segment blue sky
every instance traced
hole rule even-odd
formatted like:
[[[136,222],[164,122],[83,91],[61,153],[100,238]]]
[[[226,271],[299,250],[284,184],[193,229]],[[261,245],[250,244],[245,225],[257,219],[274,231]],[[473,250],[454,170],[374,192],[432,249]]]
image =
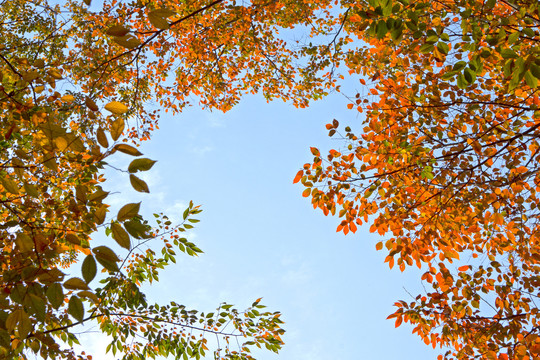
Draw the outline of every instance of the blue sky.
[[[159,162],[143,176],[150,186],[150,195],[132,191],[124,174],[108,172],[108,189],[118,191],[111,199],[115,205],[143,200],[141,211],[147,216],[162,211],[178,219],[190,200],[202,205],[201,221],[191,233],[191,238],[205,253],[196,259],[180,255],[177,263],[163,272],[159,283],[145,289],[150,298],[163,303],[173,300],[202,311],[210,311],[224,301],[243,309],[260,296],[271,311],[282,311],[286,330],[284,350],[278,355],[265,351],[257,354],[259,360],[393,359],[408,360],[435,359],[439,351],[426,347],[406,324],[395,330],[393,321],[384,319],[393,311],[392,303],[398,299],[410,300],[406,290],[415,295],[421,291],[418,272],[411,268],[403,274],[383,263],[384,254],[375,250],[379,235],[369,233],[369,224],[363,225],[356,234],[343,235],[335,232],[338,220],[313,209],[309,200],[301,196],[302,187],[291,183],[300,166],[313,159],[309,147],[316,146],[324,153],[331,148],[339,148],[341,143],[328,137],[324,125],[333,119],[357,129],[361,129],[357,111],[346,110],[347,98],[337,93],[300,110],[281,102],[268,103],[259,96],[248,97],[229,113],[203,111],[194,107],[175,117],[164,114],[152,140],[142,145],[141,152]],[[84,348],[103,360],[113,359],[112,354],[104,355],[105,340],[95,333],[82,336]],[[126,167],[131,157],[119,154],[114,165]],[[100,239],[110,245],[113,240],[109,238]]]

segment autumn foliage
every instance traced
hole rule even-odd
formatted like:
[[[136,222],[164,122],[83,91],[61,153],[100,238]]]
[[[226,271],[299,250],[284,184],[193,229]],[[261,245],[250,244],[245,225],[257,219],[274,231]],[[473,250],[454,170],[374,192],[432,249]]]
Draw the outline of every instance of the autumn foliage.
[[[300,25],[317,37],[333,34],[340,18],[332,17],[330,1],[311,3],[294,2],[178,1],[121,2],[114,0],[92,5],[90,0],[78,1],[14,0],[0,3],[0,106],[2,110],[0,128],[0,358],[25,358],[32,352],[43,358],[79,358],[89,354],[77,354],[71,347],[78,342],[76,334],[77,325],[94,319],[111,340],[108,350],[127,359],[143,359],[164,356],[199,358],[208,350],[208,337],[221,339],[221,348],[214,349],[216,358],[248,359],[253,346],[276,351],[282,347],[280,313],[264,311],[258,299],[244,312],[222,303],[215,312],[199,313],[175,302],[163,305],[150,305],[141,291],[141,285],[158,280],[159,270],[174,262],[177,250],[193,256],[202,251],[183,235],[198,221],[199,206],[189,205],[180,224],[174,224],[164,215],[157,214],[153,222],[140,216],[140,203],[129,203],[112,212],[103,170],[112,156],[134,156],[123,177],[137,191],[146,193],[152,191],[139,176],[140,171],[150,171],[156,160],[143,157],[137,147],[158,125],[159,110],[177,113],[194,99],[204,107],[226,111],[238,102],[242,94],[260,92],[268,99],[290,100],[300,108],[329,92],[336,84],[331,70],[345,55],[339,50],[346,41],[339,38],[327,43],[289,44],[277,34]],[[109,245],[96,246],[92,238],[101,230],[113,239]],[[65,267],[80,267],[82,276],[67,278]],[[150,242],[163,245],[160,253],[144,245]],[[318,26],[312,26],[311,20],[318,18]]]
[[[414,332],[433,347],[443,347],[444,359],[531,359],[540,357],[540,215],[540,120],[538,82],[540,78],[540,6],[536,0],[445,1],[371,0],[350,3],[344,27],[349,37],[356,37],[365,43],[348,52],[346,64],[351,73],[359,74],[364,89],[348,107],[362,113],[363,124],[355,134],[350,128],[340,129],[337,120],[327,125],[330,136],[341,136],[344,146],[323,156],[313,147],[314,162],[304,166],[295,179],[305,186],[304,196],[310,196],[314,207],[343,219],[336,230],[355,233],[360,225],[369,223],[370,230],[386,238],[375,246],[387,252],[386,262],[403,270],[413,265],[425,270],[422,278],[428,291],[411,300],[396,302],[396,312],[390,316],[398,326],[403,322],[412,324]]]

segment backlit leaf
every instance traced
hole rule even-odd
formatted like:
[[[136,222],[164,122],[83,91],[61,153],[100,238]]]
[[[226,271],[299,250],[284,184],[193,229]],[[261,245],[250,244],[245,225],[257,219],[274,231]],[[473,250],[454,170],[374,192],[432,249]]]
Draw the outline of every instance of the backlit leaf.
[[[126,144],[118,144],[113,148],[116,150],[132,156],[138,156],[142,155],[136,148],[130,145]]]
[[[112,101],[107,104],[106,104],[104,108],[114,114],[117,115],[126,114],[124,113],[128,112],[128,107],[125,105],[117,101]]]
[[[89,283],[93,280],[96,275],[97,271],[97,267],[95,259],[94,259],[93,255],[87,255],[84,260],[82,264],[81,272],[85,282],[88,284]]]
[[[131,249],[131,243],[129,235],[124,229],[118,222],[113,222],[111,226],[112,234],[113,237],[118,244],[123,247],[127,249]]]
[[[68,308],[68,313],[74,318],[78,321],[83,321],[84,317],[84,306],[80,298],[75,295],[72,295],[69,301]]]
[[[151,169],[156,162],[157,161],[146,158],[140,158],[132,161],[128,167],[128,171],[131,173],[135,173],[138,171],[147,171]]]
[[[149,193],[149,189],[147,183],[142,180],[134,175],[130,175],[130,181],[132,186],[136,191],[141,192]]]
[[[138,215],[141,203],[137,203],[130,203],[123,206],[119,211],[117,215],[117,220],[121,222],[136,216]]]

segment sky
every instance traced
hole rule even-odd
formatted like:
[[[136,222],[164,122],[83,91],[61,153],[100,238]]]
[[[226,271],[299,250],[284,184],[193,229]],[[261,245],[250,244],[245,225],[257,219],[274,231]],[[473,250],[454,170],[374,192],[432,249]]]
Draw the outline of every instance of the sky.
[[[126,174],[108,170],[106,190],[115,192],[110,197],[113,206],[142,201],[141,212],[147,217],[162,211],[178,220],[189,201],[202,205],[201,221],[188,235],[205,253],[196,258],[180,255],[177,262],[161,273],[160,282],[145,288],[149,300],[164,303],[174,301],[205,312],[214,310],[222,301],[233,304],[239,309],[247,308],[258,297],[272,311],[281,311],[286,333],[283,338],[286,344],[278,356],[265,350],[255,354],[258,360],[396,359],[405,360],[435,359],[441,350],[426,346],[407,324],[395,329],[393,320],[384,320],[394,311],[392,304],[398,300],[411,300],[411,296],[422,292],[419,270],[409,269],[403,273],[384,264],[384,253],[374,249],[381,236],[369,233],[369,223],[362,226],[356,234],[344,235],[335,231],[339,219],[325,216],[318,210],[314,210],[308,198],[301,197],[303,186],[292,182],[297,171],[313,158],[309,148],[314,145],[324,154],[331,148],[340,148],[341,142],[328,137],[325,124],[335,119],[355,129],[361,129],[361,119],[354,110],[347,110],[348,99],[340,93],[335,93],[304,110],[280,101],[268,103],[260,96],[249,96],[228,113],[206,111],[193,107],[174,117],[164,114],[152,139],[140,146],[144,156],[158,161],[152,169],[143,175],[150,188],[150,194],[137,193],[130,188]],[[113,360],[112,354],[103,354],[107,340],[95,331],[81,335],[83,348],[93,354],[95,359]],[[120,154],[115,157],[114,166],[127,168],[131,156]],[[95,242],[111,245],[114,241],[99,234]]]
[[[105,191],[113,191],[107,199],[113,215],[122,204],[142,201],[141,212],[148,219],[153,213],[164,212],[173,220],[179,220],[189,201],[202,205],[203,212],[197,216],[201,221],[187,236],[205,253],[195,258],[179,254],[176,263],[160,273],[160,282],[144,289],[150,302],[166,303],[173,301],[206,312],[213,311],[224,301],[240,310],[249,307],[254,300],[261,297],[268,310],[283,312],[285,345],[278,355],[265,350],[253,353],[257,360],[354,360],[367,359],[390,360],[432,360],[441,352],[425,345],[406,323],[395,329],[394,322],[385,318],[394,311],[393,303],[398,300],[408,300],[422,292],[419,271],[409,267],[404,274],[384,263],[385,253],[375,250],[375,244],[383,239],[377,234],[369,233],[370,223],[365,224],[354,234],[335,233],[339,218],[325,216],[318,210],[314,210],[308,198],[302,198],[303,185],[293,183],[294,177],[303,164],[312,161],[311,146],[318,147],[324,156],[330,148],[338,149],[343,143],[330,137],[324,125],[337,118],[343,128],[348,125],[360,132],[362,119],[357,111],[347,109],[348,100],[342,93],[334,93],[303,110],[281,101],[267,103],[260,94],[247,96],[228,113],[212,112],[193,106],[176,116],[164,113],[151,140],[143,143],[140,149],[144,156],[158,161],[151,170],[140,176],[149,184],[150,194],[141,194],[131,189],[127,175],[111,169],[106,170]],[[100,360],[112,360],[118,358],[104,352],[108,341],[94,323],[81,329],[81,348]],[[122,153],[110,158],[113,166],[126,169],[132,158]],[[108,245],[122,253],[111,238],[96,233],[93,245]],[[354,96],[357,79],[348,78],[342,83],[345,94]],[[96,9],[101,2],[94,1],[91,6]],[[207,359],[213,358],[211,350]]]

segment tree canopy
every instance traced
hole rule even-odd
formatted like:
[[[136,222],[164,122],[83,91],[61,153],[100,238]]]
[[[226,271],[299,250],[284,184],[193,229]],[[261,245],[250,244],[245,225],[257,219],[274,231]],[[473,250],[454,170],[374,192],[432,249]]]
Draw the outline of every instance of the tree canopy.
[[[128,203],[111,213],[104,170],[113,156],[134,156],[127,169],[119,169],[134,189],[147,194],[150,190],[138,173],[151,170],[156,160],[144,157],[137,148],[158,126],[159,111],[179,112],[195,98],[204,107],[227,111],[246,93],[261,92],[267,99],[282,98],[302,107],[326,94],[336,85],[332,70],[339,61],[343,40],[336,39],[331,43],[290,44],[277,34],[297,26],[316,37],[334,34],[340,19],[331,15],[332,2],[256,2],[241,4],[234,1],[105,1],[98,8],[87,1],[16,0],[0,2],[0,104],[2,111],[0,150],[0,358],[26,358],[32,352],[43,358],[90,358],[90,354],[76,354],[71,345],[78,343],[75,326],[93,319],[111,340],[107,349],[130,360],[169,356],[198,359],[208,351],[208,336],[218,339],[215,358],[248,359],[254,346],[276,351],[282,346],[280,313],[266,311],[257,299],[250,308],[240,311],[223,302],[214,312],[201,313],[177,303],[149,304],[140,286],[158,280],[159,271],[175,261],[177,250],[194,257],[202,251],[184,235],[198,220],[199,206],[189,205],[180,224],[173,224],[166,215],[159,214],[151,221],[140,216],[141,203]],[[97,246],[92,239],[100,229],[115,241],[108,245]],[[67,278],[65,268],[80,266],[82,277]],[[160,253],[146,246],[150,242],[163,244]]]
[[[441,358],[527,359],[540,356],[540,334],[538,298],[540,256],[538,232],[539,146],[540,10],[537,0],[362,0],[262,1],[200,0],[105,1],[99,7],[85,1],[14,0],[0,2],[2,41],[0,47],[0,104],[3,118],[0,124],[0,244],[1,248],[0,357],[26,357],[31,351],[44,358],[78,358],[71,346],[78,341],[73,329],[80,323],[95,319],[112,340],[108,349],[129,359],[171,355],[180,358],[204,356],[210,334],[222,339],[223,349],[215,349],[216,358],[248,359],[253,345],[276,351],[282,346],[280,313],[264,311],[258,300],[244,312],[223,303],[214,313],[199,313],[175,302],[164,305],[148,303],[140,285],[158,280],[158,271],[175,260],[176,250],[194,256],[202,251],[183,235],[196,224],[200,207],[190,204],[180,224],[173,224],[166,215],[158,214],[152,222],[140,216],[140,203],[127,203],[112,214],[103,169],[113,156],[134,156],[127,169],[119,169],[135,190],[146,193],[151,190],[137,173],[151,170],[156,160],[144,157],[137,148],[158,127],[160,110],[177,114],[194,100],[209,109],[230,110],[244,94],[260,92],[269,100],[279,98],[304,107],[339,87],[340,68],[360,77],[363,89],[349,105],[364,121],[359,133],[347,127],[341,132],[337,119],[326,126],[330,136],[341,135],[344,146],[323,157],[318,148],[311,149],[315,159],[298,173],[294,181],[302,183],[315,208],[343,219],[336,230],[354,233],[365,222],[371,221],[371,230],[387,238],[375,246],[388,252],[386,262],[403,270],[415,265],[425,270],[422,279],[430,290],[411,301],[396,302],[396,327],[406,321],[427,344],[446,348]],[[115,241],[109,246],[96,246],[92,238],[101,229]],[[82,278],[65,278],[65,268],[81,265]],[[144,246],[150,241],[164,244],[160,254]],[[238,346],[228,344],[232,337],[242,338]]]
[[[328,124],[329,136],[341,136],[344,146],[323,156],[317,148],[311,148],[315,159],[300,170],[295,179],[306,187],[303,196],[311,198],[314,207],[341,218],[337,231],[354,233],[360,225],[369,222],[371,230],[386,238],[375,246],[387,252],[386,262],[403,270],[413,265],[425,270],[422,278],[428,290],[410,301],[398,301],[393,315],[397,327],[403,322],[412,324],[414,332],[433,347],[442,346],[446,352],[439,358],[452,359],[531,359],[540,357],[540,314],[538,305],[540,270],[539,174],[540,100],[538,90],[540,75],[540,6],[537,0],[489,0],[445,1],[370,0],[350,2],[344,27],[348,36],[359,38],[358,46],[348,51],[346,63],[350,73],[361,74],[363,89],[348,107],[362,114],[363,125],[357,132],[348,127],[341,131],[338,120]]]

